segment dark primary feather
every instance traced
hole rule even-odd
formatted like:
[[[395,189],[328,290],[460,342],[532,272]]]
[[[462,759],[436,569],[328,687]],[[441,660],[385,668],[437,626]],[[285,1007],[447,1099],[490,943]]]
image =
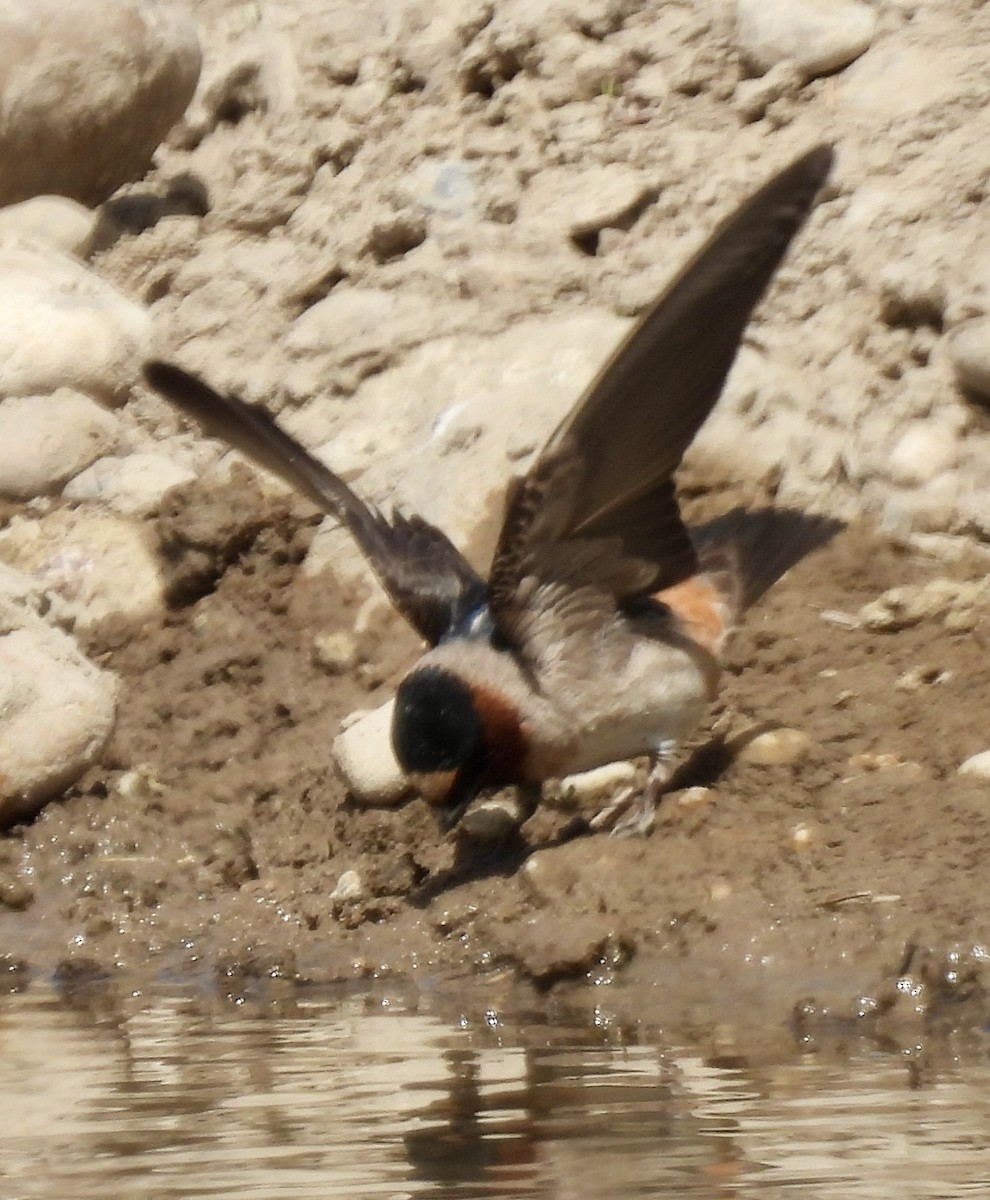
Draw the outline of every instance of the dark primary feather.
[[[548,442],[532,469],[511,491],[490,581],[491,605],[496,625],[511,642],[520,614],[514,600],[520,579],[562,559],[553,547],[580,539],[600,543],[603,580],[572,578],[572,585],[603,583],[608,577],[608,560],[635,559],[652,566],[644,592],[662,588],[690,575],[697,567],[696,552],[680,516],[671,475],[718,399],[748,321],[797,231],[806,218],[832,163],[832,149],[822,146],[803,156],[768,182],[723,223],[634,328]],[[615,579],[640,577],[643,572],[616,570]],[[618,600],[631,595],[618,590]]]
[[[394,513],[390,520],[362,501],[348,485],[292,438],[266,412],[234,397],[224,396],[176,365],[154,361],[143,368],[147,383],[198,422],[210,436],[219,438],[274,473],[342,523],[354,537],[396,607],[428,643],[434,646],[487,601],[486,584],[444,534],[421,517]]]

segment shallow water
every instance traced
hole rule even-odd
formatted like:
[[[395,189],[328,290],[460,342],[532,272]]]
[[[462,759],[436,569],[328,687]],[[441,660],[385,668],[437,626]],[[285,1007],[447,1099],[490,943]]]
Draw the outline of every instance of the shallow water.
[[[990,1195],[990,1042],[970,1038],[964,1056],[945,1048],[937,1065],[920,1066],[917,1050],[883,1049],[858,1041],[808,1053],[795,1046],[768,1062],[730,1051],[731,1033],[708,1034],[705,1048],[671,1034],[619,1031],[603,1019],[523,1014],[437,1015],[421,997],[291,994],[262,1002],[222,1001],[184,994],[122,999],[97,990],[71,999],[35,988],[0,999],[0,1193],[8,1200],[155,1197],[318,1198],[483,1197],[582,1198],[657,1196],[711,1200],[803,1196],[823,1200],[921,1200]]]

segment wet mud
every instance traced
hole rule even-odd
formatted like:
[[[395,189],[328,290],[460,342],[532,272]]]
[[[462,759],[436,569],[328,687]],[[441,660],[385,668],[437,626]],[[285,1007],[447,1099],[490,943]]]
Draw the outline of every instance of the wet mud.
[[[235,994],[283,981],[326,983],[410,976],[429,988],[526,988],[555,997],[572,988],[631,1017],[789,1023],[801,1038],[826,1036],[849,1025],[910,1030],[934,1022],[977,1024],[990,1010],[984,986],[990,907],[981,867],[990,852],[987,781],[956,773],[960,762],[986,746],[988,605],[928,618],[887,633],[854,626],[853,615],[891,586],[937,578],[981,579],[981,561],[939,562],[852,527],[791,571],[749,614],[731,643],[721,698],[683,762],[650,836],[620,839],[586,832],[586,814],[554,788],[514,841],[492,849],[441,836],[424,802],[413,797],[393,810],[359,809],[335,774],[330,743],[347,713],[383,702],[418,648],[399,623],[367,633],[348,669],[319,665],[313,639],[354,625],[356,599],[298,569],[316,525],[303,503],[265,499],[245,471],[211,499],[184,488],[158,521],[175,577],[172,613],[123,645],[106,629],[89,649],[126,681],[118,728],[104,763],[30,825],[13,830],[0,844],[0,938],[9,978],[191,980]],[[796,762],[748,762],[744,748],[756,730],[799,729],[809,740]]]

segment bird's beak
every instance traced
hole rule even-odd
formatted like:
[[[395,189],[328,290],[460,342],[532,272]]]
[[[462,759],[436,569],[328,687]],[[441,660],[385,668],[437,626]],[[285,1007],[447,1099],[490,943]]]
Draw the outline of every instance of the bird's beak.
[[[484,768],[482,763],[466,762],[455,771],[409,775],[414,786],[434,809],[441,832],[448,833],[458,824],[468,806],[484,785]]]

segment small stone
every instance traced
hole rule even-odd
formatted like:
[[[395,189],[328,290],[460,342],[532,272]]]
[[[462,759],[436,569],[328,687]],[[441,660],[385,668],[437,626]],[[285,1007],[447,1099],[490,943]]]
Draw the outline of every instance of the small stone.
[[[959,385],[984,403],[990,402],[990,319],[968,321],[955,330],[948,339],[949,356]]]
[[[66,387],[108,402],[119,402],[126,398],[150,352],[154,334],[149,313],[70,256],[25,245],[0,246],[0,397],[43,395]]]
[[[332,903],[340,904],[361,899],[365,893],[364,885],[360,874],[354,870],[348,870],[342,873],[329,897]]]
[[[121,773],[116,782],[115,789],[120,796],[130,801],[141,803],[159,799],[167,791],[150,766],[143,765]]]
[[[101,503],[123,515],[150,515],[158,511],[167,492],[174,487],[191,482],[196,478],[195,473],[161,454],[136,453],[125,457],[106,457],[99,459],[78,475],[65,487],[63,494],[66,499]]]
[[[751,67],[762,74],[780,62],[790,62],[808,79],[840,69],[864,53],[871,43],[876,29],[877,16],[870,7],[855,0],[736,0],[737,42],[741,54]]]
[[[236,122],[253,112],[267,113],[274,106],[267,92],[264,65],[260,56],[249,51],[235,60],[225,64],[221,72],[202,89],[197,120],[202,122],[205,131],[225,122]]]
[[[808,755],[813,743],[809,735],[801,730],[785,727],[764,732],[744,741],[736,756],[740,762],[763,765],[776,765],[797,763]]]
[[[734,893],[731,885],[725,878],[720,878],[713,881],[709,887],[709,896],[712,901],[719,902],[726,900]]]
[[[967,775],[990,780],[990,750],[985,750],[968,757],[958,768],[958,774]]]
[[[116,417],[85,395],[66,389],[60,389],[49,395],[12,397],[0,403],[0,494],[19,499],[32,498],[55,491],[64,481],[85,468],[102,453],[112,448],[119,436],[119,423]]]
[[[807,851],[820,841],[821,835],[821,830],[817,823],[809,822],[798,822],[791,830],[791,843],[794,850],[799,853]]]
[[[941,618],[947,625],[957,629],[970,628],[976,622],[978,605],[986,603],[987,581],[965,581],[937,578],[918,585],[904,585],[890,589],[875,600],[862,605],[859,614],[861,622],[866,628],[881,632],[895,632],[929,620]]]
[[[98,757],[114,729],[119,684],[116,677],[87,661],[72,638],[38,619],[23,627],[10,629],[0,636],[0,761],[3,765],[0,781],[0,827],[33,817],[46,801],[74,781]]]
[[[886,460],[886,472],[893,481],[903,486],[915,486],[927,483],[956,463],[958,456],[958,442],[951,430],[930,421],[915,421],[897,439]]]
[[[772,66],[761,78],[742,80],[737,84],[733,98],[736,109],[745,120],[754,121],[761,119],[766,113],[771,104],[785,96],[795,96],[799,90],[801,82],[799,74],[791,62],[785,61]]]
[[[351,86],[343,96],[342,115],[352,123],[360,127],[368,125],[382,109],[388,99],[390,89],[387,83],[381,80],[370,80]]]
[[[952,678],[952,672],[936,668],[924,667],[914,667],[900,675],[895,682],[895,687],[899,690],[911,692],[920,690],[925,687],[934,686],[947,682]]]
[[[15,241],[26,242],[86,258],[92,243],[98,217],[92,210],[64,196],[42,195],[0,209],[0,243]]]
[[[359,660],[359,651],[355,638],[349,633],[342,631],[317,634],[313,639],[313,662],[332,675],[342,675],[355,667]]]
[[[654,195],[655,190],[644,175],[632,168],[621,168],[614,164],[610,168],[586,172],[576,191],[568,196],[569,216],[565,226],[570,237],[580,239],[606,228],[620,228],[631,222]]]
[[[674,796],[674,804],[678,811],[687,812],[704,807],[712,803],[714,796],[713,790],[708,787],[698,785],[683,789]]]
[[[327,297],[308,308],[295,320],[287,338],[287,346],[292,352],[313,353],[343,350],[345,363],[367,357],[388,359],[398,349],[426,340],[435,330],[433,318],[423,298],[406,290],[390,291],[362,287],[350,288],[341,287],[333,290]]]
[[[521,214],[525,220],[558,226],[571,239],[580,240],[588,238],[607,228],[627,228],[656,193],[656,189],[643,173],[634,168],[620,164],[612,164],[606,167],[566,168],[550,168],[536,176],[522,197]]]
[[[535,899],[543,903],[550,903],[566,895],[581,882],[579,876],[573,865],[564,858],[547,850],[540,850],[530,855],[524,863],[520,873],[521,880],[528,887]]]
[[[338,768],[351,794],[358,803],[371,807],[387,807],[395,805],[409,790],[409,783],[392,750],[391,729],[394,700],[377,709],[361,715],[346,727],[334,740],[333,753]]]
[[[599,96],[613,96],[624,95],[627,84],[636,66],[636,59],[630,56],[624,47],[606,41],[591,44],[573,59],[570,70],[570,99],[591,100]]]
[[[502,844],[517,831],[528,815],[528,811],[515,793],[510,793],[483,800],[473,805],[462,817],[456,828],[458,839],[491,846]]]
[[[37,520],[16,517],[0,534],[0,559],[33,576],[49,596],[55,617],[73,625],[80,632],[93,631],[105,623],[121,630],[133,629],[164,610],[163,584],[158,557],[152,547],[149,533],[142,525],[117,516],[77,510],[59,509]]]
[[[865,773],[883,773],[888,776],[895,772],[902,782],[912,782],[926,779],[930,776],[923,765],[913,760],[905,760],[893,752],[863,752],[849,756],[848,765],[855,771]]]
[[[581,805],[590,804],[607,800],[622,788],[634,785],[637,775],[637,769],[631,762],[622,761],[612,763],[584,772],[568,776],[560,780],[559,787],[563,796]]]
[[[647,64],[641,68],[623,89],[623,95],[644,105],[658,105],[668,98],[671,90],[669,77],[665,69],[659,64]]]

